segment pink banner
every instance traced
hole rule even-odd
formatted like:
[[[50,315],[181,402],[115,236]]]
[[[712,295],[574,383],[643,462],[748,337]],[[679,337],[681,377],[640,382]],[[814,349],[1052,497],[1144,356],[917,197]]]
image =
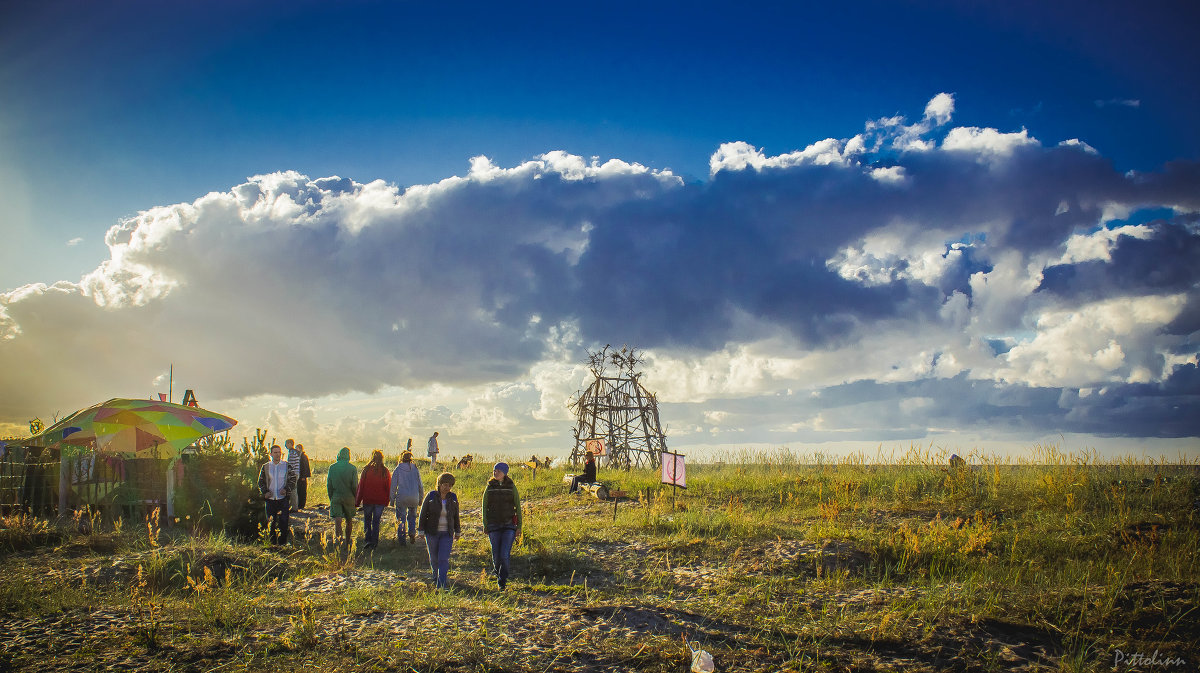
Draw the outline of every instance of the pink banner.
[[[681,454],[677,454],[663,451],[661,455],[662,465],[662,476],[661,483],[673,485],[686,489],[685,455]]]

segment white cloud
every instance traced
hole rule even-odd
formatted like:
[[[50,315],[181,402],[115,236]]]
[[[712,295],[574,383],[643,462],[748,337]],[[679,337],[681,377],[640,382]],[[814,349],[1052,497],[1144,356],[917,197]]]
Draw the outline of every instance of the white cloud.
[[[1100,229],[1094,232],[1074,234],[1065,242],[1063,256],[1056,261],[1057,264],[1075,264],[1088,261],[1097,260],[1107,261],[1111,260],[1111,252],[1119,238],[1123,236],[1144,240],[1148,239],[1153,235],[1150,227],[1143,225],[1125,225],[1118,227]]]
[[[1075,138],[1066,140],[1060,142],[1059,145],[1065,147],[1075,147],[1081,149],[1089,154],[1099,156],[1100,152],[1087,143]]]
[[[1016,133],[1003,133],[991,128],[959,127],[950,130],[942,144],[942,149],[948,151],[969,152],[978,156],[981,161],[991,161],[1008,157],[1019,148],[1038,145],[1037,140],[1029,136],[1025,128]]]
[[[1005,358],[1007,364],[996,372],[997,378],[1006,381],[1018,381],[1038,386],[1090,387],[1105,383],[1120,382],[1143,383],[1162,379],[1164,363],[1160,355],[1162,345],[1154,342],[1166,340],[1158,332],[1178,316],[1187,299],[1182,295],[1160,297],[1123,298],[1102,301],[1067,311],[1045,311],[1036,317],[1034,338],[1013,347]]]
[[[898,184],[903,183],[906,179],[904,168],[899,166],[877,168],[873,169],[870,174],[872,178],[882,183],[893,184]]]
[[[766,156],[762,151],[747,143],[741,141],[722,144],[710,159],[710,173],[715,174],[722,170],[743,170],[750,167],[758,171],[771,168],[784,168],[808,164],[815,165],[843,165],[848,163],[847,155],[855,153],[859,150],[859,144],[854,145],[851,151],[843,154],[844,143],[832,138],[826,138],[801,150],[770,157]]]
[[[942,92],[938,94],[928,102],[925,108],[923,120],[931,121],[938,125],[942,125],[948,123],[953,115],[955,104],[954,97],[950,94]]]

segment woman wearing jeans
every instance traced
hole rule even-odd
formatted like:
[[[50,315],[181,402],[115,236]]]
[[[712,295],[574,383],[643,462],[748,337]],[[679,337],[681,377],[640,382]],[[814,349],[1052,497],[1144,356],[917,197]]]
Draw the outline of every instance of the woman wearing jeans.
[[[506,587],[509,574],[511,549],[521,525],[521,507],[519,495],[514,483],[508,475],[509,467],[505,462],[499,462],[494,466],[493,477],[486,486],[482,501],[482,512],[484,529],[489,538],[492,552],[493,570],[497,578],[499,589],[503,591]]]
[[[395,508],[397,523],[397,539],[399,544],[403,545],[407,543],[414,543],[417,530],[417,514],[424,494],[419,469],[412,459],[412,452],[407,450],[402,453],[400,461],[396,466],[392,474],[390,498]]]
[[[442,473],[437,480],[437,490],[431,492],[426,496],[421,509],[418,527],[426,542],[432,571],[436,588],[443,589],[448,587],[448,577],[449,560],[453,542],[460,538],[461,531],[457,496],[451,490],[455,482],[454,476],[449,473]]]
[[[374,549],[378,543],[380,522],[383,510],[388,506],[391,482],[391,476],[384,464],[382,451],[373,450],[369,464],[362,469],[355,505],[362,505],[364,513],[364,526],[365,548]]]

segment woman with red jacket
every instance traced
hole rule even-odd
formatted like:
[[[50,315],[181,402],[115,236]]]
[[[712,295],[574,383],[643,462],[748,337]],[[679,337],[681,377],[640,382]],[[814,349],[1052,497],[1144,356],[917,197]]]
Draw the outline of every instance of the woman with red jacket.
[[[373,450],[369,464],[362,471],[356,496],[355,506],[361,505],[364,513],[364,526],[365,548],[374,549],[378,543],[381,516],[389,501],[391,474],[384,464],[382,450]]]

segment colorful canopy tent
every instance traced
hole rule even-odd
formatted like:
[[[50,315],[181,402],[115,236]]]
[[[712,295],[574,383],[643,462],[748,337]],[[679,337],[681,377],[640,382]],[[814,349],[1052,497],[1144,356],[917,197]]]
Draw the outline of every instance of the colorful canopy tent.
[[[137,458],[175,458],[186,447],[207,436],[228,430],[236,424],[235,419],[199,408],[152,400],[114,398],[75,413],[56,423],[39,435],[27,441],[29,445],[60,449],[64,453],[92,451],[103,454]]]
[[[115,398],[77,412],[58,422],[40,434],[24,441],[25,445],[59,450],[62,462],[59,499],[60,511],[65,511],[69,486],[68,461],[89,455],[139,459],[150,458],[174,460],[182,450],[203,438],[232,428],[237,422],[232,418],[196,407],[151,400]],[[168,470],[167,494],[167,512],[173,514],[173,470]]]

